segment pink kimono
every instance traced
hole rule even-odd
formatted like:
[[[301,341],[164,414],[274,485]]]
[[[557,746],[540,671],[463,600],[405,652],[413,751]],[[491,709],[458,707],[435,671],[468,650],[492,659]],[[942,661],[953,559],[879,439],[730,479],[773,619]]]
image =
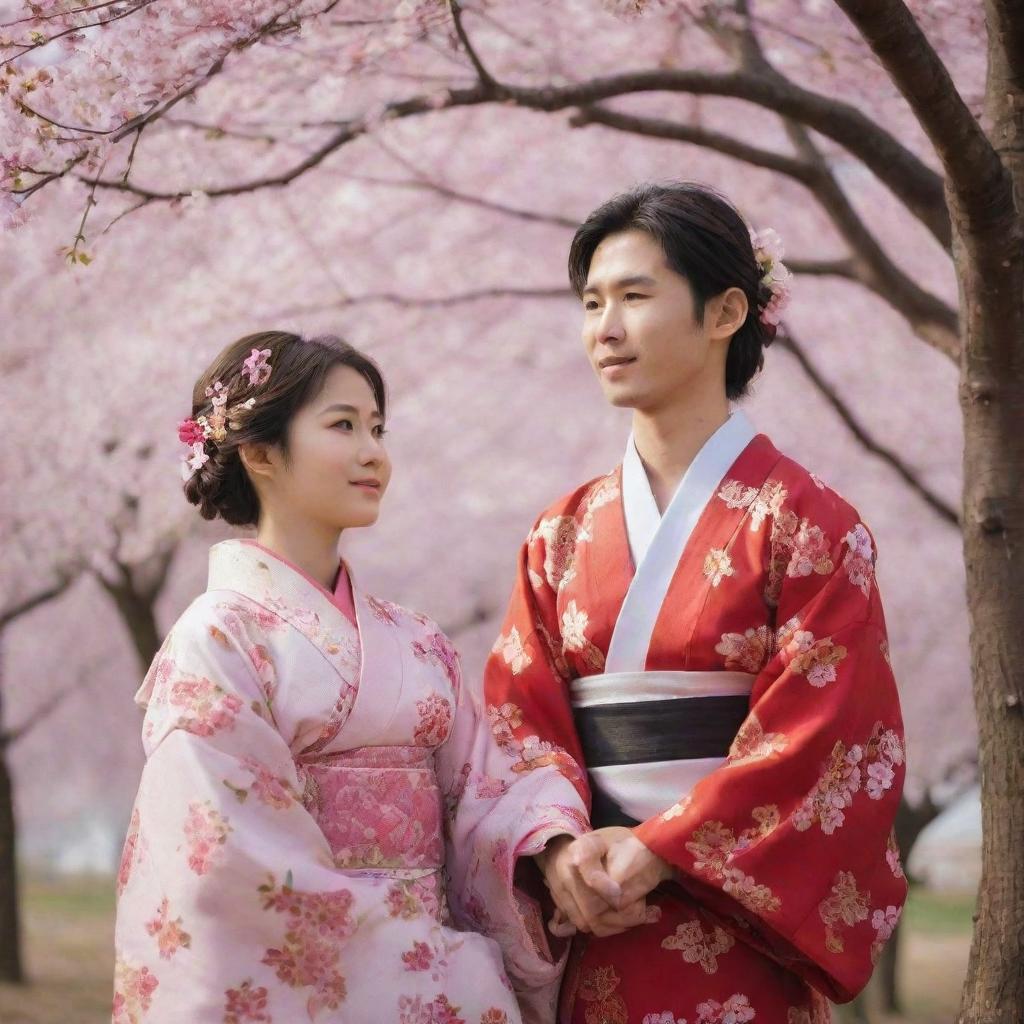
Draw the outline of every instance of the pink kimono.
[[[511,885],[515,858],[541,849],[549,837],[582,828],[578,813],[558,807],[562,788],[567,808],[579,805],[575,791],[556,769],[519,776],[480,716],[478,700],[461,683],[457,654],[435,623],[353,588],[357,626],[346,617],[337,598],[294,567],[252,542],[230,540],[212,548],[208,591],[194,601],[171,630],[136,699],[146,710],[143,734],[147,758],[118,876],[114,1024],[296,1024],[303,1021],[387,1024],[494,1024],[552,1020],[561,964],[551,961],[536,905]],[[525,832],[518,827],[543,789],[546,809]]]

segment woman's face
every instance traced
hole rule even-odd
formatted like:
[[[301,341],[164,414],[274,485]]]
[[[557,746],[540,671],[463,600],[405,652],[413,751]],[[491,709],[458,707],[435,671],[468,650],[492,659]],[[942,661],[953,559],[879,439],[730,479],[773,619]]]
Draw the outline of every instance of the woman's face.
[[[358,371],[346,366],[335,366],[328,372],[320,394],[296,413],[289,427],[287,457],[277,448],[271,456],[274,466],[268,499],[276,506],[274,511],[307,518],[315,525],[329,530],[371,525],[378,518],[380,503],[389,481],[392,467],[383,443],[384,423],[369,383]]]

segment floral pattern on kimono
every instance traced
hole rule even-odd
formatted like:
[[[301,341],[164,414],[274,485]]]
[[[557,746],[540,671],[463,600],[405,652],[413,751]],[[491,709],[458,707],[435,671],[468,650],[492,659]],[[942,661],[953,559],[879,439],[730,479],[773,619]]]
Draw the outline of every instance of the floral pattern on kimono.
[[[601,1019],[717,1021],[827,1021],[827,1000],[848,1001],[862,988],[904,902],[906,885],[890,835],[905,773],[900,710],[875,576],[873,539],[854,508],[758,435],[743,449],[702,510],[683,551],[655,622],[646,659],[646,671],[745,672],[753,676],[748,715],[722,764],[684,793],[666,797],[666,809],[634,829],[646,845],[676,868],[676,882],[650,896],[662,909],[660,920],[605,939],[577,937],[563,988],[563,1014],[575,1024]],[[559,522],[557,565],[572,565],[572,578],[550,582],[549,530],[533,529],[524,545],[509,609],[485,673],[485,692],[499,744],[518,755],[518,770],[556,769],[575,789],[575,799],[557,801],[588,815],[590,794],[566,680],[601,672],[600,659],[580,646],[579,611],[586,610],[586,641],[605,657],[634,572],[621,499],[590,511],[588,495],[621,486],[622,469],[582,487],[543,512],[540,522]],[[563,654],[565,665],[554,664],[552,646]],[[569,643],[562,630],[569,612]]]
[[[169,1024],[183,1020],[251,1024],[458,1020],[470,1024],[517,1024],[524,1019],[511,984],[522,990],[527,1021],[540,1021],[553,1007],[560,966],[538,940],[537,909],[518,902],[507,878],[509,821],[530,821],[540,837],[567,828],[564,812],[536,813],[530,805],[543,776],[517,788],[510,759],[495,741],[449,641],[430,619],[353,591],[358,627],[345,617],[330,593],[256,544],[232,540],[212,548],[209,590],[193,602],[170,631],[139,693],[146,761],[118,875],[114,1020],[118,1024]]]

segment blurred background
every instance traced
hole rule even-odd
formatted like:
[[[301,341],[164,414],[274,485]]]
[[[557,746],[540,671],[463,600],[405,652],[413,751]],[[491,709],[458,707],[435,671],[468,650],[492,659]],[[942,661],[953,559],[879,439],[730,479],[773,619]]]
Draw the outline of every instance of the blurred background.
[[[380,362],[390,386],[393,481],[378,525],[344,538],[344,550],[364,588],[434,616],[458,643],[470,679],[479,677],[510,590],[518,547],[543,506],[621,459],[629,418],[605,405],[579,343],[581,312],[567,285],[566,252],[576,223],[609,195],[644,180],[699,179],[727,193],[754,228],[776,228],[797,276],[785,326],[745,407],[759,428],[856,505],[878,539],[880,580],[908,733],[909,777],[897,832],[914,882],[909,908],[867,995],[847,1018],[930,1023],[952,1019],[964,975],[981,858],[959,509],[962,441],[954,361],[956,284],[948,254],[887,188],[846,150],[760,104],[726,96],[636,91],[600,103],[455,102],[481,75],[443,4],[347,3],[297,29],[236,52],[207,84],[97,169],[98,188],[69,175],[32,199],[32,219],[0,237],[0,403],[4,411],[0,665],[0,829],[9,850],[16,836],[18,892],[4,880],[0,921],[18,905],[26,986],[0,982],[0,1018],[13,1022],[100,1022],[110,1013],[113,879],[141,766],[140,714],[131,699],[164,633],[205,584],[207,547],[231,531],[202,521],[181,496],[176,423],[189,413],[192,382],[224,345],[243,333],[272,328],[341,334]],[[558,88],[634,69],[696,68],[724,75],[760,59],[787,81],[853,103],[927,165],[934,160],[919,129],[886,77],[829,3],[759,2],[756,22],[730,20],[722,4],[661,4],[631,19],[633,4],[467,4],[463,27],[487,73],[526,89]],[[911,5],[970,103],[978,103],[986,74],[974,4]],[[427,96],[429,110],[408,117],[390,103]]]

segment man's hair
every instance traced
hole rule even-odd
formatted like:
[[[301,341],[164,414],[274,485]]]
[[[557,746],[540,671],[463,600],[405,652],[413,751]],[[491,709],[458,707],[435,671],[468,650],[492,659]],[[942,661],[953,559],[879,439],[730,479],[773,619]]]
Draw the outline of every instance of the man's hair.
[[[749,316],[729,342],[725,375],[726,397],[737,400],[746,393],[750,382],[763,365],[763,350],[773,339],[759,319],[761,309],[769,297],[760,281],[761,273],[755,258],[748,227],[731,202],[711,188],[696,182],[672,182],[664,184],[646,183],[615,196],[594,210],[578,228],[570,247],[568,262],[570,282],[577,296],[582,297],[594,252],[607,236],[630,230],[643,230],[660,244],[669,267],[687,280],[692,290],[697,324],[702,324],[706,302],[731,287],[738,287],[748,296]]]

